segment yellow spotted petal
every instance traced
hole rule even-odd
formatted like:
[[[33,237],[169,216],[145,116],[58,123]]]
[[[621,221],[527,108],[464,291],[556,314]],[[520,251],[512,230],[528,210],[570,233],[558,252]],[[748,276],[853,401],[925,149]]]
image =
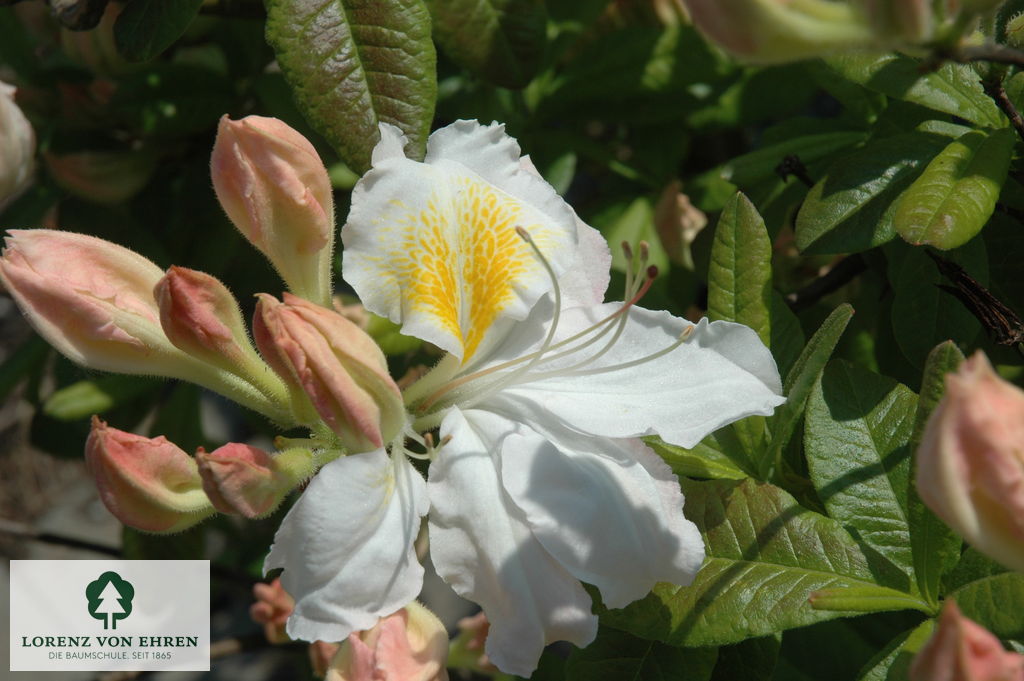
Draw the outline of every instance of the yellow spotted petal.
[[[533,250],[516,233],[517,225],[527,230],[558,276],[576,259],[577,231],[574,213],[545,181],[521,168],[519,147],[500,125],[482,126],[475,122],[461,121],[431,135],[425,163],[417,163],[395,153],[403,146],[399,132],[382,125],[382,140],[374,157],[374,167],[360,181],[353,192],[351,213],[343,231],[345,277],[369,309],[403,325],[403,332],[432,342],[467,363],[501,337],[504,323],[525,318],[538,299],[552,289],[552,280]]]

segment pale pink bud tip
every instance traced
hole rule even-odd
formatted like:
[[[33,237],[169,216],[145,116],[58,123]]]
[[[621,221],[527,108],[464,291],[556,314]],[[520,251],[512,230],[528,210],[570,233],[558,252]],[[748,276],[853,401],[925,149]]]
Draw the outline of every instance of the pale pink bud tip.
[[[917,488],[922,499],[941,518],[980,551],[1017,570],[1024,570],[1024,447],[1024,391],[1002,379],[995,373],[983,353],[979,352],[962,364],[959,371],[946,377],[946,394],[930,417],[917,456]]]
[[[269,296],[261,293],[253,324],[255,342],[269,365],[290,385],[304,392],[320,417],[339,437],[350,452],[370,451],[381,447],[400,431],[404,420],[404,409],[400,392],[388,372],[386,360],[380,349],[362,329],[336,312],[288,294],[284,294],[284,304]]]
[[[92,429],[86,444],[85,457],[88,468],[95,478],[101,498],[111,513],[125,524],[148,532],[174,532],[188,528],[211,514],[213,510],[202,488],[196,463],[189,455],[162,436],[152,439],[111,428],[97,417],[93,417]]]
[[[326,170],[315,149],[301,134],[277,119],[251,116],[233,122],[226,117],[221,119],[211,161],[211,171],[216,194],[230,219],[244,236],[270,260],[291,289],[304,295],[322,294],[325,301],[329,293],[324,287],[329,285],[329,264],[334,228],[332,187]]]
[[[946,601],[933,636],[915,657],[910,670],[910,681],[1024,681],[1024,656],[1005,650],[997,638],[975,622],[963,616],[959,609],[953,601]]]
[[[173,265],[153,289],[158,303],[161,325],[171,342],[180,349],[230,371],[243,363],[243,356],[251,349],[238,305],[230,291],[217,279],[207,274]]]
[[[413,602],[398,612],[382,619],[370,630],[351,634],[342,645],[327,674],[327,681],[448,681],[446,665],[449,644],[446,630],[436,616],[420,604]]]
[[[10,230],[0,262],[0,278],[37,331],[60,351],[74,361],[97,369],[127,373],[169,374],[185,357],[170,344],[161,327],[152,288],[164,274],[156,265],[128,249],[91,236],[51,230]]]
[[[239,443],[230,443],[208,453],[201,448],[195,453],[203,488],[215,508],[222,513],[238,514],[251,518],[262,517],[272,512],[279,504],[295,483],[294,479],[276,466],[273,457],[258,448]]]

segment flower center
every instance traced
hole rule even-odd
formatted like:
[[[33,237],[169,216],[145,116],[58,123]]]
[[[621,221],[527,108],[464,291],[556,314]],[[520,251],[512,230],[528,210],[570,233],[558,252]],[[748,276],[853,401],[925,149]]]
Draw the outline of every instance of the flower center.
[[[637,253],[624,241],[622,247],[627,263],[624,302],[617,310],[579,332],[559,341],[555,341],[562,311],[562,294],[554,270],[529,233],[524,228],[516,226],[516,233],[529,245],[551,280],[554,310],[544,339],[538,349],[520,357],[461,376],[454,376],[458,369],[445,360],[405,392],[406,403],[413,407],[416,429],[421,430],[436,426],[446,408],[456,404],[466,409],[511,386],[548,378],[581,376],[624,370],[664,356],[686,342],[694,327],[689,327],[670,345],[653,353],[625,362],[597,367],[590,366],[614,347],[624,333],[630,309],[646,294],[658,273],[657,267],[648,264],[649,248],[646,242],[640,242]],[[446,382],[431,381],[435,375]]]

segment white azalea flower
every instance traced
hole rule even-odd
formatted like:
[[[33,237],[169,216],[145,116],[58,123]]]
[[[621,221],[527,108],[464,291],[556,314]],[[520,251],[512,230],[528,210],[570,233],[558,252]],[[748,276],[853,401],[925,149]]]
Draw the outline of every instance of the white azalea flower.
[[[283,522],[267,565],[284,568],[283,583],[298,602],[288,632],[298,638],[336,640],[403,606],[417,594],[423,576],[410,547],[429,505],[430,554],[440,575],[462,595],[482,605],[491,624],[485,652],[504,671],[529,677],[546,643],[565,639],[583,647],[594,638],[598,624],[581,581],[597,586],[606,605],[619,608],[647,594],[657,581],[689,584],[705,558],[700,532],[683,514],[683,495],[669,467],[637,438],[652,434],[689,448],[713,430],[751,414],[768,414],[783,401],[778,371],[769,352],[750,328],[726,322],[691,322],[635,306],[654,276],[641,266],[627,281],[626,303],[603,304],[610,260],[607,244],[596,231],[582,223],[541,177],[500,125],[460,121],[431,135],[423,164],[404,158],[402,133],[384,124],[371,169],[354,189],[350,217],[343,231],[345,275],[368,309],[401,324],[404,332],[439,345],[449,356],[404,394],[416,433],[439,427],[442,445],[431,449],[427,484],[410,464],[400,439],[386,451],[348,456],[325,466]]]

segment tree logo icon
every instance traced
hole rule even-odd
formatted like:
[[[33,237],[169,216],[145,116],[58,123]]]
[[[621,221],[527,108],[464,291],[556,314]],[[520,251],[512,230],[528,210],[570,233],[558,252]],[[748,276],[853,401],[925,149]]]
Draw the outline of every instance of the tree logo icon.
[[[132,611],[132,603],[135,593],[133,585],[115,572],[109,571],[101,574],[98,578],[87,585],[85,592],[88,602],[88,611],[93,618],[104,620],[104,629],[116,629],[116,622],[129,616]]]

